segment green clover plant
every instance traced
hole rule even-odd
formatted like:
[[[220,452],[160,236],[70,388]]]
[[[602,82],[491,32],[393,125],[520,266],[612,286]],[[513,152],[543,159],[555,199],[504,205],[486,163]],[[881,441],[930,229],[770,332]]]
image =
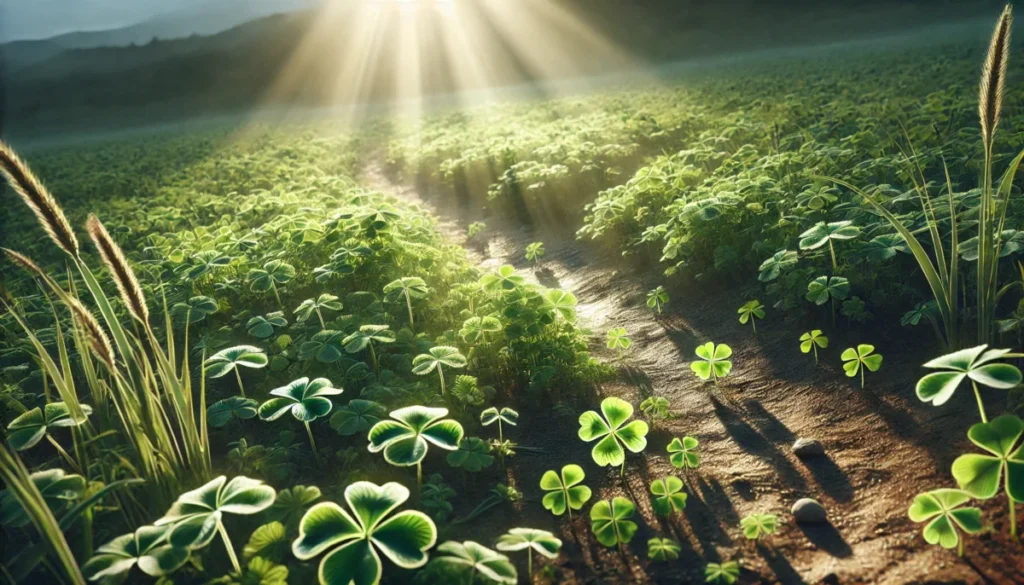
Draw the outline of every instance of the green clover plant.
[[[601,402],[601,410],[603,417],[595,411],[587,411],[579,417],[580,428],[577,434],[582,441],[589,442],[600,439],[592,450],[592,459],[600,466],[621,466],[620,476],[624,476],[625,458],[625,448],[634,453],[641,453],[647,445],[646,435],[649,429],[646,422],[637,419],[626,425],[626,421],[633,415],[633,406],[618,397],[608,397]]]
[[[570,464],[563,466],[560,473],[550,470],[545,472],[540,481],[540,488],[547,492],[544,496],[542,501],[543,507],[558,517],[567,512],[570,522],[572,518],[572,510],[580,510],[586,502],[590,500],[592,493],[590,488],[582,484],[585,478],[584,470],[579,465]]]

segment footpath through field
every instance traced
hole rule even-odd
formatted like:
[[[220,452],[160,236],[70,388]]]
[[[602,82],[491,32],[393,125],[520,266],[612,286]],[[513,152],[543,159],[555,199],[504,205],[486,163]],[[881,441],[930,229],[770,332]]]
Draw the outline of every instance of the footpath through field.
[[[611,362],[616,356],[604,347],[604,334],[611,327],[625,327],[633,341],[617,379],[601,386],[593,404],[581,404],[576,413],[596,408],[601,397],[619,396],[636,406],[649,395],[668,398],[672,417],[653,426],[645,453],[627,456],[625,480],[616,469],[597,468],[590,459],[590,445],[578,440],[576,420],[550,412],[524,412],[518,434],[522,443],[545,450],[542,454],[521,454],[511,468],[517,485],[528,496],[523,507],[484,519],[469,537],[488,544],[509,526],[529,526],[559,532],[565,544],[559,567],[559,583],[703,583],[705,563],[739,559],[751,581],[786,583],[1024,583],[1024,554],[1019,547],[987,537],[970,540],[963,563],[953,553],[927,544],[905,514],[916,493],[950,484],[948,469],[959,449],[949,437],[961,437],[971,421],[969,409],[937,409],[917,402],[912,387],[921,370],[914,351],[892,339],[847,339],[835,335],[816,368],[812,356],[800,353],[798,338],[808,327],[782,322],[771,311],[755,333],[737,321],[736,309],[749,299],[734,292],[676,294],[660,317],[645,306],[645,293],[662,282],[621,271],[629,259],[603,258],[575,239],[571,225],[562,234],[535,234],[521,226],[487,218],[487,244],[479,248],[466,244],[467,219],[452,205],[389,179],[379,158],[370,157],[361,172],[362,184],[432,211],[448,240],[465,246],[474,261],[487,271],[508,263],[545,286],[570,290],[578,297],[581,327],[591,332],[592,353]],[[622,494],[637,503],[639,531],[622,555],[594,541],[585,511],[571,523],[560,522],[540,506],[537,485],[543,472],[573,462],[583,465],[594,496],[590,503]],[[649,504],[649,485],[664,475],[685,475],[670,465],[665,448],[672,438],[690,435],[700,440],[702,467],[685,477],[688,499],[684,513],[667,521],[655,517]],[[689,370],[698,343],[727,343],[734,349],[732,374],[717,385],[702,382]],[[866,390],[844,376],[839,359],[842,349],[858,342],[874,343],[886,358],[880,373],[868,377]],[[743,538],[739,519],[753,512],[779,515],[780,531],[757,547]],[[827,509],[830,524],[801,525],[794,522],[790,507],[801,497],[815,498]],[[673,537],[683,546],[679,561],[658,564],[646,560],[648,538]],[[799,458],[791,448],[798,438],[817,439],[824,445],[825,455]],[[544,241],[543,271],[534,271],[523,255],[527,243]],[[986,518],[997,517],[1006,505],[993,499],[985,509]]]

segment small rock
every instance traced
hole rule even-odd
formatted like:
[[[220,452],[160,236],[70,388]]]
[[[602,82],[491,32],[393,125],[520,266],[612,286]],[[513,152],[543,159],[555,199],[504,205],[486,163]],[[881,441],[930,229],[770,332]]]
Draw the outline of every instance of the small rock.
[[[794,504],[791,511],[793,516],[797,523],[827,523],[828,521],[826,510],[821,504],[814,500],[809,498],[802,498]]]
[[[817,439],[810,439],[800,438],[792,445],[792,451],[799,457],[805,457],[823,455],[825,451],[823,446]]]

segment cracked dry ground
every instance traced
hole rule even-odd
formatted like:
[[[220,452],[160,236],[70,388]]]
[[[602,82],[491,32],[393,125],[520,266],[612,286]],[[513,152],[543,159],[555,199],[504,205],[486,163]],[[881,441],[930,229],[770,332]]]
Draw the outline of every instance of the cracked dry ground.
[[[555,565],[558,583],[703,583],[705,562],[741,559],[744,583],[1024,583],[1024,548],[1008,539],[1005,499],[997,498],[981,504],[991,530],[968,540],[965,557],[927,544],[905,513],[917,492],[953,485],[949,470],[954,457],[970,449],[965,432],[976,419],[972,396],[962,393],[941,409],[919,402],[912,391],[924,360],[936,352],[906,330],[875,332],[836,331],[818,322],[780,322],[771,310],[755,335],[737,320],[736,309],[749,298],[732,289],[676,291],[663,316],[656,316],[644,305],[645,292],[660,283],[656,275],[630,274],[628,259],[606,257],[573,238],[572,227],[561,233],[536,233],[489,216],[486,246],[466,248],[483,270],[510,264],[544,285],[570,290],[578,297],[580,325],[591,332],[591,349],[596,356],[611,361],[616,356],[604,347],[604,332],[611,327],[625,326],[634,342],[615,380],[604,383],[576,411],[596,409],[601,397],[618,396],[636,405],[650,394],[670,400],[672,417],[652,427],[644,454],[628,456],[624,480],[617,469],[598,468],[590,459],[591,445],[578,440],[576,418],[560,417],[550,409],[524,411],[516,434],[523,444],[543,449],[542,453],[522,453],[510,464],[509,473],[527,498],[516,507],[499,508],[475,524],[470,537],[489,544],[511,525],[550,529],[564,540],[563,552]],[[590,533],[587,505],[569,524],[541,507],[538,483],[543,472],[571,462],[583,464],[595,501],[622,495],[636,502],[639,531],[623,552],[601,546]],[[432,211],[449,240],[464,245],[467,224],[478,218],[440,195],[425,196],[390,177],[372,160],[362,171],[363,184]],[[716,386],[696,379],[689,367],[698,343],[727,343],[734,349],[732,374]],[[668,521],[653,516],[647,488],[653,480],[671,474],[684,476],[689,497],[685,511]],[[884,356],[883,368],[868,378],[865,390],[841,371],[839,353],[855,343],[873,343]],[[691,435],[700,441],[702,468],[686,476],[669,464],[665,448],[673,436]],[[738,520],[750,512],[778,514],[779,532],[757,546],[742,537]],[[789,510],[800,497],[816,498],[827,509],[831,525],[796,525]],[[670,536],[683,545],[679,561],[652,564],[646,557],[648,538]],[[799,334],[820,327],[830,336],[830,348],[821,351],[821,366],[797,349]],[[790,447],[800,437],[818,439],[825,445],[826,456],[799,459]],[[534,272],[522,256],[530,241],[545,242],[542,272]],[[993,390],[988,396],[991,409],[1002,409],[1002,396]]]

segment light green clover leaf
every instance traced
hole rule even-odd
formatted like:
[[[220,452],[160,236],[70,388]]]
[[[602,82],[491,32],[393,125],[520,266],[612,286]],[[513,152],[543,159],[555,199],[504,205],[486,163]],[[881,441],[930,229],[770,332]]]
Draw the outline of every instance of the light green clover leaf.
[[[668,476],[653,482],[650,486],[650,493],[655,496],[651,501],[652,507],[656,515],[669,516],[674,512],[682,511],[686,507],[687,495],[683,490],[683,482],[679,478],[672,476]]]
[[[711,379],[717,384],[718,379],[726,377],[730,373],[733,364],[728,358],[732,356],[732,350],[727,344],[717,344],[713,342],[708,342],[697,347],[695,353],[702,360],[691,363],[691,368],[694,373],[703,380]]]
[[[552,470],[545,471],[540,481],[540,488],[548,493],[544,495],[542,502],[544,508],[550,510],[554,515],[559,516],[567,512],[571,522],[572,510],[580,510],[583,506],[593,496],[590,488],[582,484],[585,478],[584,470],[578,465],[570,464],[563,467],[560,474]]]
[[[928,544],[937,544],[947,549],[958,547],[962,553],[962,540],[958,533],[958,528],[967,534],[976,534],[982,530],[981,510],[974,507],[960,507],[972,498],[968,492],[952,489],[938,489],[917,495],[908,511],[909,518],[916,523],[927,522],[922,532]]]
[[[600,500],[591,508],[590,515],[593,533],[601,544],[608,547],[618,546],[621,550],[622,545],[630,541],[638,529],[637,524],[629,519],[633,516],[635,505],[629,500],[619,495],[610,500]]]
[[[633,406],[618,397],[608,397],[601,402],[603,417],[594,411],[587,411],[579,417],[580,428],[578,434],[581,440],[588,442],[600,439],[592,450],[592,458],[599,466],[622,466],[620,474],[624,474],[625,456],[624,447],[634,453],[641,453],[647,445],[646,435],[649,429],[646,422],[638,420],[625,424],[633,413]]]
[[[677,468],[697,469],[700,465],[700,457],[697,451],[699,444],[698,440],[690,436],[686,436],[681,440],[677,437],[673,438],[665,450],[670,454],[669,458],[672,465]]]

